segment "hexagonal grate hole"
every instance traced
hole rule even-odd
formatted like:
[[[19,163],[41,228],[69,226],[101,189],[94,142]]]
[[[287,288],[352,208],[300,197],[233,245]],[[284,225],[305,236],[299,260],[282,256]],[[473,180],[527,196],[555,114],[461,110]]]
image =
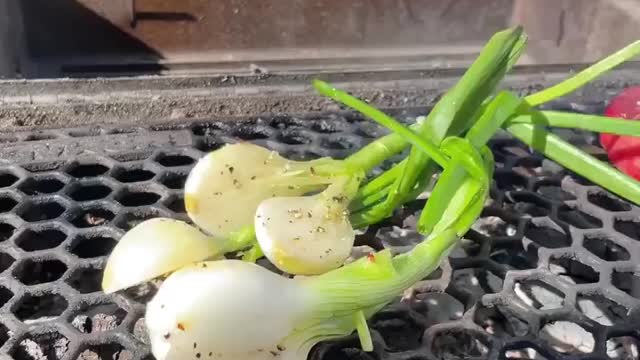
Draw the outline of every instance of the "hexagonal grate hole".
[[[70,167],[67,171],[68,174],[76,178],[80,178],[93,177],[99,176],[107,172],[110,169],[106,166],[101,164],[96,163],[94,164],[75,164]]]
[[[621,305],[608,299],[601,295],[578,295],[576,304],[579,310],[587,317],[605,326],[610,326],[615,323],[619,323],[627,318],[629,312],[628,309]]]
[[[187,174],[171,173],[165,173],[159,181],[163,184],[168,188],[173,189],[183,189],[187,178]]]
[[[54,281],[62,277],[68,267],[61,261],[52,259],[48,260],[27,259],[19,263],[14,270],[14,276],[25,285],[35,285]]]
[[[114,303],[108,303],[104,304],[95,304],[91,305],[85,304],[73,317],[71,321],[71,325],[83,333],[90,333],[108,331],[117,328],[122,322],[127,314],[127,312]]]
[[[168,167],[174,167],[190,165],[194,163],[195,161],[193,158],[186,155],[178,154],[160,154],[156,159],[157,162],[163,166]]]
[[[124,183],[128,183],[146,181],[152,179],[155,175],[155,173],[149,170],[140,168],[128,169],[122,168],[116,169],[113,174],[113,177],[119,181]]]
[[[29,178],[19,186],[19,189],[26,194],[31,196],[35,195],[46,194],[54,193],[60,190],[64,187],[65,183],[58,179],[54,178],[48,178],[44,177],[42,178]]]
[[[551,310],[563,307],[565,295],[561,291],[542,281],[538,280],[527,280],[525,281],[515,283],[514,288],[515,294],[524,302],[529,306],[541,310]]]
[[[72,242],[70,251],[77,256],[81,258],[92,258],[109,255],[118,241],[111,236],[106,234],[84,234],[82,235],[78,235]]]
[[[383,310],[375,315],[370,322],[370,326],[379,332],[385,340],[385,342],[391,352],[412,350],[420,347],[423,333],[426,327],[419,323],[409,316],[406,312],[400,311],[385,311]]]
[[[311,350],[309,359],[319,360],[323,359],[330,360],[380,360],[380,356],[373,352],[364,352],[361,348],[358,338],[354,335],[337,342],[323,343],[317,345]],[[420,358],[407,358],[407,360],[423,360]],[[378,344],[374,343],[374,347]]]
[[[3,213],[11,211],[18,203],[18,201],[11,196],[7,194],[0,194],[0,213]]]
[[[2,242],[8,240],[15,233],[16,229],[13,225],[6,223],[4,223],[0,222],[0,242]]]
[[[614,272],[612,275],[612,284],[617,288],[623,291],[629,295],[637,299],[640,299],[640,276],[634,273],[630,272]]]
[[[624,261],[630,259],[630,254],[626,249],[607,238],[598,236],[586,235],[583,242],[583,246],[589,251],[600,258],[606,261]]]
[[[78,291],[83,294],[91,293],[99,291],[102,289],[101,284],[102,282],[103,272],[101,269],[93,268],[80,268],[73,271],[73,273],[65,280],[69,285]]]
[[[542,352],[537,349],[531,344],[518,344],[521,346],[512,346],[508,348],[504,349],[504,359],[523,360],[549,360],[549,358],[542,355]]]
[[[559,277],[573,284],[578,284],[595,283],[599,281],[599,275],[593,268],[582,263],[574,259],[567,257],[563,257],[559,258],[554,258],[550,260],[549,269]]]
[[[12,291],[8,289],[3,286],[0,286],[0,307],[4,306],[13,296],[14,295]],[[1,343],[0,345],[1,347]]]
[[[16,245],[26,251],[35,251],[54,248],[61,244],[65,239],[67,235],[63,231],[56,229],[39,229],[37,230],[27,229],[20,233],[16,239]]]
[[[15,175],[9,172],[5,171],[0,171],[0,188],[7,187],[11,186],[19,180],[19,178]]]
[[[289,131],[283,131],[279,137],[278,136],[278,141],[289,145],[299,145],[310,144],[313,140],[313,136],[302,130],[293,130]]]
[[[116,196],[116,200],[124,206],[132,207],[141,206],[151,205],[157,202],[162,196],[154,192],[142,191],[135,191],[127,190],[120,193]]]
[[[0,347],[2,347],[10,338],[11,334],[9,330],[4,324],[0,323]]]
[[[592,353],[595,347],[595,340],[592,334],[576,323],[565,321],[556,321],[546,325],[540,330],[539,337],[552,347],[556,351],[566,354],[571,354]]]
[[[171,211],[178,213],[186,213],[184,199],[183,195],[177,195],[170,198],[166,205]]]
[[[521,190],[526,188],[527,183],[527,179],[523,176],[511,171],[500,169],[495,170],[494,180],[497,187],[502,190],[505,191]]]
[[[95,345],[91,346],[82,352],[79,356],[77,360],[105,360],[109,359],[120,360],[128,360],[133,359],[133,354],[131,351],[127,350],[121,345],[117,343],[110,343],[106,344]]]
[[[115,213],[110,210],[102,207],[91,207],[81,211],[81,212],[70,221],[76,227],[81,228],[85,228],[105,225],[115,217]]]
[[[607,340],[606,345],[606,352],[608,357],[613,360],[634,360],[640,358],[640,340],[639,338],[630,335],[626,336],[621,336],[613,337]]]
[[[243,140],[247,140],[248,141],[253,140],[266,139],[270,137],[271,130],[262,126],[253,124],[246,126],[240,126],[236,128],[233,132],[233,136]]]
[[[112,189],[106,185],[94,184],[89,185],[85,184],[80,184],[75,187],[69,192],[69,196],[74,200],[79,201],[88,201],[102,199],[108,196],[112,191]]]
[[[571,238],[563,232],[546,226],[539,226],[529,222],[525,228],[524,235],[531,240],[543,247],[552,249],[557,248],[567,247],[571,245]]]
[[[19,215],[26,221],[30,222],[34,222],[47,220],[51,220],[56,218],[63,214],[66,209],[64,205],[54,200],[47,200],[47,201],[31,203],[27,207],[23,209]]]
[[[484,358],[488,355],[489,349],[489,339],[483,334],[475,331],[467,330],[453,330],[442,331],[435,335],[431,347],[437,359],[460,359],[472,357]]]
[[[45,293],[40,295],[30,294],[25,294],[18,302],[13,310],[16,317],[26,323],[30,323],[49,320],[58,316],[61,315],[68,306],[68,304],[64,297],[58,294],[50,293]]]
[[[577,209],[567,206],[563,206],[558,209],[558,215],[559,219],[577,228],[582,229],[586,229],[601,228],[603,224],[602,221],[597,218],[583,212]]]
[[[630,205],[607,194],[602,192],[595,193],[588,193],[588,201],[592,203],[597,206],[609,211],[615,212],[628,211],[632,209]]]
[[[118,217],[117,221],[114,222],[117,227],[124,230],[129,230],[144,221],[150,219],[162,216],[160,212],[154,209],[145,209],[141,211],[129,212],[125,213]]]
[[[614,223],[614,229],[623,234],[633,239],[640,241],[640,223],[636,222],[637,221],[628,220],[616,219]]]
[[[144,283],[124,290],[124,292],[128,297],[137,302],[144,304],[146,304],[154,297],[158,290],[158,286],[159,280],[155,280],[150,282]]]
[[[327,139],[323,139],[321,142],[321,146],[331,149],[344,150],[354,149],[359,147],[360,143],[359,139],[354,137],[344,136],[334,136],[336,137],[331,137]]]
[[[526,251],[522,247],[517,248],[512,248],[498,249],[490,254],[490,259],[499,264],[506,265],[514,269],[523,270],[537,267],[538,259],[537,248],[533,247],[528,247]]]
[[[68,351],[71,342],[59,332],[54,331],[37,334],[30,334],[20,341],[14,349],[12,355],[15,360],[53,360],[62,359]]]
[[[0,273],[1,273],[10,267],[15,261],[15,260],[11,255],[4,253],[0,252]]]

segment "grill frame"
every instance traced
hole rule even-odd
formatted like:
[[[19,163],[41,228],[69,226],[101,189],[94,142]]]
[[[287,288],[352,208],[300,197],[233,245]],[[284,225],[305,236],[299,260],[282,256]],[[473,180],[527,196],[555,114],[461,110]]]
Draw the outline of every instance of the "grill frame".
[[[304,106],[278,115],[256,115],[168,121],[166,116],[142,125],[116,124],[77,128],[58,128],[2,134],[17,141],[4,143],[1,150],[0,183],[9,183],[11,173],[17,180],[0,191],[15,200],[16,206],[0,214],[0,223],[16,227],[15,234],[0,243],[0,252],[16,259],[0,276],[0,285],[15,294],[0,309],[0,322],[15,333],[0,348],[1,355],[8,355],[19,346],[26,333],[37,335],[59,332],[70,341],[64,359],[77,359],[86,348],[107,343],[118,343],[131,353],[118,353],[119,359],[148,359],[150,354],[133,333],[141,334],[137,323],[144,310],[143,303],[153,285],[111,297],[95,292],[82,294],[73,289],[95,290],[97,271],[104,264],[105,256],[84,258],[85,251],[106,255],[105,250],[78,250],[79,236],[117,239],[124,231],[116,228],[148,214],[187,219],[179,207],[180,189],[167,174],[183,179],[192,164],[185,164],[187,157],[194,160],[223,143],[247,140],[281,151],[286,155],[343,157],[384,131],[352,113],[322,103],[315,111],[300,115]],[[640,323],[640,301],[625,294],[612,283],[614,269],[639,272],[640,243],[621,231],[614,219],[633,220],[640,216],[640,208],[615,199],[601,204],[590,193],[610,197],[602,189],[570,176],[536,154],[526,154],[526,149],[503,133],[492,139],[492,149],[502,167],[496,173],[505,179],[493,185],[492,198],[479,223],[494,215],[513,225],[515,233],[490,240],[475,229],[466,237],[479,245],[474,257],[455,254],[441,266],[440,274],[420,284],[419,289],[429,294],[440,294],[454,307],[461,305],[465,313],[457,319],[438,323],[424,314],[426,301],[412,300],[393,304],[371,320],[375,349],[373,355],[358,353],[356,337],[318,345],[312,355],[312,359],[438,359],[447,348],[452,335],[473,335],[487,340],[487,352],[477,358],[503,359],[503,349],[535,347],[549,359],[600,359],[607,355],[603,343],[608,337],[632,334],[638,344],[637,327]],[[380,73],[368,79],[372,84],[345,82],[359,96],[374,83],[381,84],[380,92],[390,91],[390,98],[374,99],[374,104],[393,105],[386,110],[405,122],[428,111],[442,89],[454,79],[455,70],[448,77],[405,81],[413,82],[414,88],[404,91],[390,85],[394,80],[379,81]],[[491,256],[494,249],[510,249],[527,239],[527,223],[534,221],[544,228],[550,228],[570,238],[570,245],[558,248],[552,241],[541,247],[535,269],[509,270]],[[600,112],[609,97],[639,77],[632,69],[621,70],[548,107],[585,113]],[[532,333],[543,328],[546,323],[557,319],[579,323],[594,333],[595,351],[590,354],[564,354],[553,351]],[[628,319],[607,327],[590,320],[576,308],[577,294],[601,294],[629,308]],[[126,311],[116,330],[86,334],[74,329],[73,319],[86,306],[116,304]],[[564,306],[553,310],[524,309],[513,286],[526,280],[543,282],[565,293]],[[35,294],[61,294],[69,304],[57,319],[25,325],[14,313],[27,318],[34,310],[21,308],[26,292]],[[600,282],[572,287],[549,269],[552,256],[577,258],[596,269]],[[392,248],[401,251],[411,244],[395,243],[383,234],[394,232],[393,226],[409,228],[418,202],[398,211],[391,219],[369,229],[357,243],[378,246],[393,242]],[[489,270],[505,284],[493,294],[480,296],[455,285],[458,277],[469,277],[465,269]],[[27,258],[35,262],[56,259],[68,267],[56,281],[57,272],[40,275],[51,282],[25,286],[20,281]],[[523,336],[486,335],[479,318],[527,318],[529,333]],[[627,250],[629,259],[614,263],[606,261],[582,245],[585,235],[602,236]],[[26,230],[61,231],[67,234],[54,248],[25,251],[32,235]],[[507,80],[506,85],[522,94],[545,86],[562,73],[551,74],[536,82],[521,81],[541,76],[526,73]],[[561,136],[599,156],[604,155],[593,134],[559,130]],[[274,103],[284,98],[314,99],[303,90],[286,95],[296,87],[289,82],[266,99]],[[598,229],[580,229],[566,222],[581,224],[583,215],[566,215],[572,206],[603,222]],[[97,199],[78,202],[79,190],[100,184],[112,189],[108,192],[95,190]],[[158,193],[158,202],[140,196],[123,206],[117,201],[130,196],[130,189]],[[26,222],[60,212],[54,206],[32,214],[29,209],[42,208],[41,203],[60,203],[65,209],[52,220]],[[33,91],[33,83],[10,89],[10,83],[2,85],[5,100],[21,90]],[[575,199],[560,201],[539,192],[545,185],[557,194],[572,193]],[[8,108],[30,114],[34,111],[14,97]],[[115,228],[98,231],[90,226],[106,216]],[[272,77],[255,77],[254,89],[276,82]],[[133,92],[149,83],[123,79]],[[113,215],[100,214],[84,217],[88,210],[104,207]],[[115,103],[122,102],[114,85],[105,87]],[[156,95],[179,91],[167,82],[164,89],[154,89]],[[542,214],[530,220],[514,217],[516,212]],[[416,329],[425,329],[420,346],[415,347]],[[195,93],[197,80],[192,78],[184,92]],[[35,106],[50,112],[59,105],[39,103]],[[526,172],[540,167],[542,181]],[[50,82],[51,89],[69,88],[69,84]],[[110,357],[114,349],[102,347],[101,358]],[[473,336],[457,337],[472,348]],[[628,278],[616,278],[617,287],[624,287]],[[410,96],[407,107],[400,107],[402,96]],[[110,326],[108,321],[92,320],[102,326]],[[108,118],[108,110],[93,119]],[[17,360],[25,358],[22,353],[12,353]],[[139,182],[127,182],[122,179],[146,179]],[[239,97],[223,97],[230,103]],[[91,173],[98,177],[76,178]],[[405,337],[393,337],[396,330]],[[436,341],[439,347],[424,345]],[[415,89],[427,83],[432,87]],[[542,241],[529,239],[529,245]],[[616,258],[605,251],[602,256]],[[129,121],[140,115],[133,113]]]

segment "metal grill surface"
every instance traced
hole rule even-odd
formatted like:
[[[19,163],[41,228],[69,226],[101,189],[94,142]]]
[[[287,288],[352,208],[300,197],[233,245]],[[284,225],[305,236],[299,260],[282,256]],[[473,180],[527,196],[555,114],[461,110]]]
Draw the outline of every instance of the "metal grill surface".
[[[348,112],[318,115],[253,118],[238,122],[205,121],[150,127],[72,129],[2,135],[4,164],[0,169],[0,353],[15,359],[151,359],[143,323],[144,306],[157,289],[157,284],[146,284],[109,297],[100,292],[101,274],[107,256],[125,231],[145,219],[162,216],[188,220],[184,211],[182,188],[187,174],[200,156],[229,142],[252,141],[299,160],[325,156],[343,158],[386,131]],[[478,222],[439,270],[370,320],[375,349],[371,354],[360,351],[356,335],[315,347],[310,357],[317,360],[362,359],[414,360],[441,359],[637,359],[640,331],[640,209],[571,174],[505,135],[494,138],[491,145],[497,163],[491,198]],[[425,200],[417,200],[398,210],[393,217],[370,228],[357,238],[358,252],[387,247],[404,252],[419,240],[412,226]],[[591,134],[566,132],[561,135],[601,156]],[[410,122],[420,112],[410,110],[395,113],[402,119]],[[126,144],[137,135],[149,140],[142,146]]]

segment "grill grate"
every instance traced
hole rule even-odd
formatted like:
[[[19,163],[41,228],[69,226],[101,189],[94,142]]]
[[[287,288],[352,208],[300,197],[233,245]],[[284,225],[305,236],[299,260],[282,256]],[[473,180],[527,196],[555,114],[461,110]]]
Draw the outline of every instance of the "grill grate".
[[[356,336],[317,345],[310,357],[317,360],[360,359],[574,359],[637,359],[640,339],[640,209],[565,171],[504,135],[491,140],[497,166],[492,195],[480,219],[440,269],[370,320],[375,352],[361,353]],[[38,144],[35,148],[57,148],[81,138],[92,137],[94,141],[118,135],[122,140],[140,133],[159,141],[121,151],[105,151],[45,158],[44,151],[29,155],[38,161],[24,161],[24,152],[3,153],[8,164],[0,169],[0,352],[16,359],[151,359],[143,325],[144,304],[154,295],[157,284],[146,284],[109,297],[99,291],[104,261],[124,232],[143,220],[159,216],[186,219],[181,188],[190,169],[201,155],[229,142],[252,141],[299,160],[324,156],[342,158],[387,131],[352,114],[334,113],[303,118],[284,116],[235,122],[208,121],[143,128],[102,128],[62,130],[10,135],[13,146]],[[418,239],[412,227],[424,200],[416,200],[383,223],[371,227],[357,239],[359,253],[387,247],[399,252],[408,250]],[[595,149],[593,135],[563,133],[586,148]],[[412,110],[398,113],[407,122],[420,113]],[[166,137],[151,136],[162,132]]]

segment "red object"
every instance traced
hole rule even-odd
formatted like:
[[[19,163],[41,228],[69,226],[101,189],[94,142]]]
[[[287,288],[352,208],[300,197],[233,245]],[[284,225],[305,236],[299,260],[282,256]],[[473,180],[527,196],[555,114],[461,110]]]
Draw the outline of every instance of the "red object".
[[[600,143],[607,152],[609,160],[619,169],[635,179],[640,180],[640,137],[624,136],[604,133],[600,135]],[[605,110],[604,115],[610,117],[622,118],[632,120],[640,120],[640,86],[627,88],[611,100]]]

